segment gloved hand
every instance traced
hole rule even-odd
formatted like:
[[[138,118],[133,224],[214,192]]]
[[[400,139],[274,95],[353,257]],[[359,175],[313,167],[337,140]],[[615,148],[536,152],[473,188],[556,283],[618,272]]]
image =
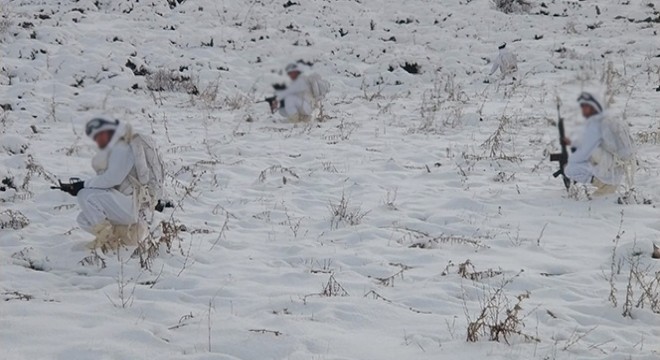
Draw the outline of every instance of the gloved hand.
[[[158,200],[158,201],[155,207],[155,210],[159,212],[163,212],[165,208],[174,208],[174,204],[170,201],[166,201]]]
[[[60,183],[60,189],[61,191],[66,192],[73,196],[77,196],[78,192],[84,188],[84,181],[75,181],[77,182],[67,183]]]
[[[279,105],[276,99],[273,99],[270,103],[271,113],[274,113],[279,109],[278,105]]]

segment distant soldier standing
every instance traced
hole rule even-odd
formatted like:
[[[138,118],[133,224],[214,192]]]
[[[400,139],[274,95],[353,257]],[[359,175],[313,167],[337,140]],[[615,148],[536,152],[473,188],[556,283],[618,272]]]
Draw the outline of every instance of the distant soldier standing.
[[[503,77],[510,74],[514,73],[518,70],[517,63],[517,59],[516,55],[509,50],[506,43],[504,43],[498,47],[499,51],[491,60],[492,64],[491,70],[488,76],[492,76],[499,68]]]

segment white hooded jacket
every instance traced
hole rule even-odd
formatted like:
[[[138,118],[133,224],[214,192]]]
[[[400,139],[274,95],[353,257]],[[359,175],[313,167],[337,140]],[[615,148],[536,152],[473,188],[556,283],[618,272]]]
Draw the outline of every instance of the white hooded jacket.
[[[290,121],[292,122],[305,121],[305,119],[310,117],[315,108],[315,104],[311,88],[305,75],[301,74],[285,89],[277,93],[277,98],[278,102],[284,101],[284,106],[279,109],[279,113]]]
[[[607,113],[599,113],[587,119],[586,125],[580,138],[572,144],[576,151],[569,158],[567,173],[573,172],[578,178],[582,174],[595,177],[605,184],[619,185],[627,174],[628,168],[635,160],[634,147],[627,129],[614,119],[608,118]],[[590,182],[586,179],[573,179],[582,182]],[[631,176],[628,182],[632,182]]]
[[[284,107],[280,108],[280,114],[290,120],[302,117],[308,117],[318,108],[320,103],[329,90],[330,85],[317,74],[309,74],[311,75],[300,74],[286,89],[277,93],[278,102],[284,100]]]
[[[505,47],[498,50],[498,54],[492,58],[492,64],[491,70],[489,75],[492,75],[499,69],[503,75],[506,75],[513,72],[517,71],[517,56]]]
[[[306,75],[300,74],[287,88],[278,92],[277,95],[278,100],[284,100],[288,97],[293,96],[299,97],[305,101],[312,102],[313,98],[312,91],[308,81]]]
[[[125,139],[130,139],[132,136],[132,130],[130,125],[124,123],[120,123],[115,131],[111,141],[106,148],[98,152],[92,160],[92,166],[98,175],[86,181],[83,187],[97,189],[113,189],[117,190],[123,194],[129,196],[133,194],[133,186],[129,177],[137,178],[137,173],[135,167],[135,161],[133,152],[131,147]]]

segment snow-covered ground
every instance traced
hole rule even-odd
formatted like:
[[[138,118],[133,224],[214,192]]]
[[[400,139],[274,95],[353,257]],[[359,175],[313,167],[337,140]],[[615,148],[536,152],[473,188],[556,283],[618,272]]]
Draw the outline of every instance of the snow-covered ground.
[[[660,320],[656,274],[660,266],[650,258],[651,243],[658,238],[660,224],[655,203],[660,200],[658,94],[660,82],[659,5],[654,1],[535,1],[528,14],[503,14],[485,0],[240,1],[189,0],[171,9],[166,0],[81,0],[77,1],[3,0],[0,51],[0,178],[11,176],[16,187],[0,194],[0,359],[483,359],[660,359]],[[106,268],[79,263],[88,255],[80,246],[91,237],[76,227],[76,199],[48,188],[58,179],[90,176],[94,146],[83,134],[83,125],[94,113],[115,115],[157,138],[168,163],[168,188],[181,207],[161,218],[186,227],[168,254],[163,250],[147,272],[126,252],[104,256]],[[580,128],[575,98],[583,88],[606,96],[614,115],[625,119],[641,145],[634,203],[620,206],[614,197],[589,200],[582,188],[569,195],[551,174],[557,165],[547,161],[550,152],[557,151],[556,98],[560,97],[570,133]],[[281,68],[302,59],[334,85],[324,108],[324,122],[295,126],[278,122],[258,100],[272,93],[271,84],[285,81]],[[467,342],[469,323],[476,321],[485,306],[487,323],[495,313],[523,320],[499,343],[480,331],[478,342]],[[505,40],[521,61],[516,79],[487,78],[488,59]],[[178,78],[167,91],[148,91],[163,84],[157,76]],[[331,215],[343,198],[348,207],[343,220]],[[400,66],[408,62],[422,66],[419,74],[410,74]],[[624,316],[627,296],[632,310]]]

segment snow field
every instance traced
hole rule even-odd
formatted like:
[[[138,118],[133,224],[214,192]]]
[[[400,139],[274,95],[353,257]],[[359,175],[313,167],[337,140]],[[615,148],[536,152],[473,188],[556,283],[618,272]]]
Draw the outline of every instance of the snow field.
[[[588,200],[583,189],[569,196],[551,175],[556,165],[547,161],[549,153],[557,150],[555,97],[559,96],[569,132],[580,129],[575,98],[583,88],[604,95],[612,113],[625,119],[641,143],[636,193],[639,199],[658,200],[657,92],[660,70],[657,23],[641,21],[659,14],[646,1],[557,2],[534,6],[529,14],[502,14],[485,1],[307,1],[286,7],[279,1],[187,1],[171,9],[165,1],[103,1],[53,2],[26,0],[1,3],[12,24],[2,35],[0,85],[0,177],[11,176],[18,188],[0,193],[0,224],[0,256],[0,346],[6,359],[477,359],[658,359],[659,318],[648,303],[622,317],[631,265],[638,259],[650,282],[658,266],[648,255],[659,230],[655,205],[618,205],[613,198]],[[78,264],[88,254],[79,247],[91,237],[75,227],[76,199],[48,188],[59,178],[90,176],[94,145],[81,133],[85,121],[97,113],[123,118],[158,140],[168,164],[168,188],[183,207],[158,219],[185,225],[187,232],[145,272],[127,251],[105,257],[106,268]],[[312,69],[334,84],[320,123],[295,126],[277,122],[258,101],[272,93],[271,84],[285,81],[281,68],[298,59],[313,63]],[[499,309],[511,308],[520,294],[530,294],[521,304],[524,327],[505,341],[466,342],[468,323],[476,318],[487,300],[506,280]],[[505,40],[521,60],[516,79],[486,79],[486,61]],[[421,65],[421,74],[411,74],[399,67],[407,62]],[[343,199],[348,204],[342,220],[331,216]],[[635,302],[645,292],[633,281]],[[170,91],[150,91],[155,84],[171,86]],[[608,300],[614,284],[617,306]]]

